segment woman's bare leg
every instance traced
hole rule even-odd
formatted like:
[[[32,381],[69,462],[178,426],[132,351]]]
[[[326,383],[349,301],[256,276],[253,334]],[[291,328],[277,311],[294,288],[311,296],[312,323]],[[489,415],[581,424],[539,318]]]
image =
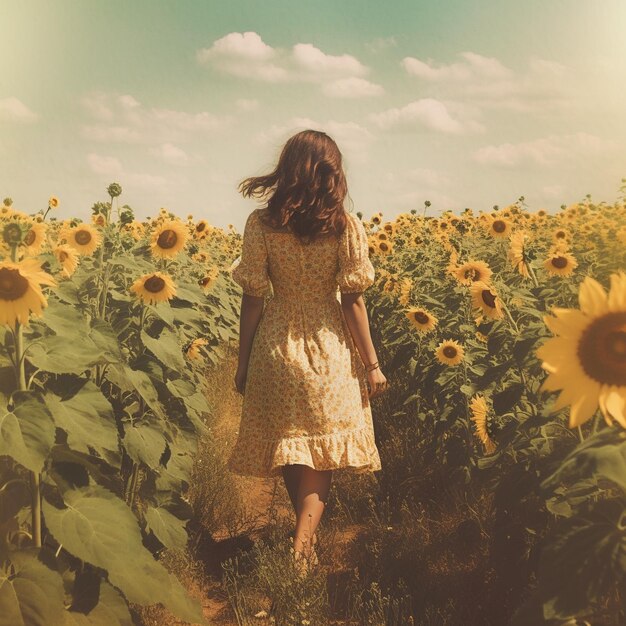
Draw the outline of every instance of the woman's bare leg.
[[[330,489],[332,477],[332,470],[317,470],[303,465],[297,493],[296,504],[296,524],[294,540],[294,552],[303,552],[307,556],[311,554],[311,540],[322,517]]]
[[[300,482],[301,473],[304,466],[300,464],[288,464],[282,466],[282,473],[283,479],[295,512],[297,517],[297,500],[298,486]]]

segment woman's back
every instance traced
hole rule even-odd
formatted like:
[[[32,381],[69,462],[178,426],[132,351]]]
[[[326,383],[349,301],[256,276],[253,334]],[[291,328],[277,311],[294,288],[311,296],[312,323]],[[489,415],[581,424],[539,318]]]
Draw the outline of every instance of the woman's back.
[[[267,209],[258,208],[251,213],[246,223],[241,261],[232,271],[232,278],[241,285],[244,291],[253,295],[269,295],[273,286],[274,299],[316,307],[320,302],[337,300],[337,288],[344,292],[361,292],[372,284],[374,279],[374,269],[369,259],[367,238],[363,225],[355,214],[347,213],[346,228],[340,237],[333,234],[321,236],[309,243],[303,243],[296,234],[288,230],[279,231],[267,225],[263,220],[263,214]]]

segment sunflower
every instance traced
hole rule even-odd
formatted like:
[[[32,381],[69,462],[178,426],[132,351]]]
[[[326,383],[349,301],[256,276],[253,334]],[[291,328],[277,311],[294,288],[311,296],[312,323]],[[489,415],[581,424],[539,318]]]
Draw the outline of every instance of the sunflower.
[[[130,289],[146,304],[154,304],[171,299],[176,294],[176,288],[174,283],[170,276],[161,272],[157,271],[150,274],[143,275],[134,282]]]
[[[215,266],[208,270],[207,275],[200,279],[198,283],[203,289],[206,292],[210,291],[219,276],[219,269]]]
[[[74,272],[78,264],[78,256],[74,248],[73,248],[67,244],[59,244],[53,249],[53,253],[62,267],[62,274],[69,278]]]
[[[22,243],[26,246],[26,254],[32,256],[38,255],[46,239],[47,224],[40,222],[33,222],[23,239]]]
[[[558,251],[548,257],[544,262],[544,268],[548,274],[555,276],[570,276],[578,264],[576,260],[572,254],[564,251],[558,253]]]
[[[385,255],[390,255],[393,251],[393,245],[390,241],[386,241],[382,240],[375,243],[375,247],[378,253]]]
[[[99,231],[90,224],[82,223],[74,227],[67,227],[62,230],[60,234],[61,238],[66,240],[68,244],[72,246],[80,255],[89,256],[97,249],[101,242],[101,235]]]
[[[557,336],[550,338],[536,350],[536,355],[543,361],[541,367],[550,373],[541,385],[540,390],[562,390],[552,409],[552,413],[570,404],[569,427],[580,426],[596,413],[598,405],[607,424],[611,426],[613,418],[626,429],[626,414],[624,408],[626,401],[626,273],[622,270],[610,275],[610,289],[608,295],[602,285],[590,276],[585,277],[579,288],[579,309],[552,308],[553,316],[544,316],[544,321],[550,330]]]
[[[49,199],[48,206],[51,208],[57,208],[59,204],[59,201],[57,197],[55,196],[51,196]]]
[[[456,366],[462,362],[464,355],[464,349],[459,343],[454,340],[443,340],[437,347],[435,354],[440,363],[452,366]]]
[[[512,223],[508,220],[504,218],[500,217],[492,217],[490,221],[487,224],[487,230],[488,234],[495,238],[499,238],[503,239],[509,236],[512,229]]]
[[[526,278],[529,277],[528,263],[529,259],[526,253],[526,247],[530,237],[525,231],[521,230],[512,234],[510,239],[511,243],[508,255],[509,260],[515,269],[516,268],[519,274]]]
[[[376,240],[381,241],[389,241],[389,237],[386,231],[382,230],[379,230],[374,236]]]
[[[201,355],[198,349],[201,346],[207,345],[208,341],[203,338],[195,338],[189,345],[186,350],[186,354],[189,358],[194,360],[198,359]]]
[[[162,258],[174,258],[185,246],[188,235],[186,229],[182,223],[176,219],[165,221],[154,229],[151,239],[151,249],[154,256]]]
[[[571,233],[567,229],[559,228],[552,232],[552,237],[553,241],[557,243],[562,242],[570,242],[572,238]]]
[[[488,281],[492,275],[492,271],[484,261],[469,261],[455,268],[454,275],[458,282],[464,285],[469,285],[475,281]]]
[[[194,226],[194,238],[200,240],[206,238],[209,233],[209,226],[207,220],[202,219]]]
[[[488,430],[488,410],[486,402],[483,396],[477,395],[470,400],[470,408],[472,413],[471,418],[476,427],[475,434],[482,443],[487,454],[492,454],[496,450],[495,442],[490,438]]]
[[[426,310],[420,307],[410,307],[404,312],[411,323],[419,332],[424,333],[428,332],[434,329],[438,322],[437,318]]]
[[[480,310],[485,317],[492,319],[501,319],[504,315],[500,300],[493,286],[484,281],[476,281],[470,286],[471,298],[473,308]]]
[[[382,212],[378,212],[378,213],[372,216],[370,221],[375,225],[379,225],[381,223],[382,219]]]
[[[30,313],[39,317],[43,316],[42,309],[47,306],[47,300],[42,291],[41,285],[57,286],[55,279],[41,268],[41,264],[37,259],[27,258],[19,262],[13,262],[8,260],[0,261],[0,324],[7,325],[14,327],[17,321],[27,326]]]
[[[92,216],[92,223],[93,225],[102,227],[106,225],[106,218],[104,214],[100,213]]]

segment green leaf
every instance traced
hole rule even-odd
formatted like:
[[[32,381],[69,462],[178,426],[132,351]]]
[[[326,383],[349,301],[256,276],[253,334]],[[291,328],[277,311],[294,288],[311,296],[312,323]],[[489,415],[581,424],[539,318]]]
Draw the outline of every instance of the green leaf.
[[[80,612],[74,611],[66,611],[65,616],[65,622],[64,626],[133,626],[133,621],[129,611],[128,606],[125,600],[115,588],[103,580],[100,585],[100,594],[99,603],[86,615]]]
[[[119,448],[118,441],[118,433],[112,406],[99,389],[91,380],[86,380],[81,389],[70,398],[64,399],[50,392],[46,393],[45,400],[54,418],[55,423],[67,433],[68,439],[68,444],[71,448],[81,452],[90,453],[89,445],[102,456],[106,456],[104,450],[117,452]]]
[[[123,441],[125,449],[131,458],[137,463],[143,462],[152,469],[159,467],[159,461],[166,447],[166,442],[163,436],[161,428],[151,424],[141,424],[134,426],[127,424],[125,427],[125,435]]]
[[[525,388],[524,384],[520,383],[513,383],[500,392],[493,395],[493,408],[496,415],[501,415],[512,409],[513,407],[521,398]]]
[[[66,490],[63,495],[67,507],[62,509],[57,508],[44,499],[42,506],[47,527],[56,540],[73,555],[96,566],[107,570],[109,581],[123,592],[129,601],[143,605],[151,605],[158,601],[162,603],[179,618],[192,622],[205,623],[200,604],[188,597],[180,582],[161,565],[143,545],[141,533],[134,515],[124,502],[111,492],[97,484],[84,487]]]
[[[76,340],[75,330],[63,335],[48,336],[27,347],[26,358],[36,367],[45,371],[58,374],[65,373],[81,374],[87,369],[100,362],[103,355],[99,348],[87,334],[80,336],[80,342]]]
[[[188,541],[188,537],[185,528],[186,522],[176,517],[166,509],[161,507],[156,508],[149,506],[145,514],[148,529],[152,531],[162,544],[167,547],[173,549],[184,549]]]
[[[9,553],[10,563],[5,563],[5,567],[0,567],[0,626],[59,626],[63,623],[64,603],[64,591],[62,577],[57,573],[50,569],[37,558],[38,550],[30,548]]]
[[[54,423],[50,412],[39,394],[34,391],[15,391],[12,395],[13,411],[9,411],[6,405],[0,406],[0,457],[4,455],[10,456],[26,468],[34,472],[41,472],[47,457],[54,442],[55,434]]]
[[[144,330],[141,330],[141,339],[144,344],[166,367],[183,371],[188,367],[182,355],[182,350],[175,332],[164,327],[160,333],[158,338],[156,339],[147,334]]]
[[[124,391],[134,390],[138,392],[157,417],[167,421],[167,415],[163,406],[159,400],[157,391],[149,375],[144,370],[136,370],[125,364],[119,364],[110,366],[108,374],[109,379]]]

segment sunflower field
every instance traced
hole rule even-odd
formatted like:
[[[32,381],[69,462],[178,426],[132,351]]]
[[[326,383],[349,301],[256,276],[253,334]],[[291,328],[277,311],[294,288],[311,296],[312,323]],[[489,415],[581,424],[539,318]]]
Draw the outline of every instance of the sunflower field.
[[[623,602],[626,565],[626,201],[623,186],[618,201],[594,203],[590,196],[554,212],[529,210],[523,198],[503,208],[427,216],[430,204],[384,221],[382,211],[365,220],[377,282],[365,293],[374,344],[393,391],[372,402],[383,467],[380,480],[390,512],[403,511],[409,495],[428,490],[424,467],[439,468],[447,484],[461,485],[471,512],[473,495],[487,491],[491,497],[490,561],[497,576],[489,592],[514,610],[512,625],[528,626],[590,615],[617,615]],[[199,437],[208,435],[205,364],[219,364],[228,345],[237,341],[240,291],[228,274],[240,251],[241,235],[161,209],[157,217],[138,222],[129,206],[119,206],[120,184],[107,187],[108,201],[94,203],[90,221],[55,219],[56,196],[38,213],[19,212],[8,197],[0,208],[0,626],[63,625],[130,626],[132,605],[149,606],[159,601],[177,617],[191,623],[206,624],[200,604],[159,561],[161,550],[185,547],[193,510],[187,495]],[[468,514],[465,536],[483,536]]]

